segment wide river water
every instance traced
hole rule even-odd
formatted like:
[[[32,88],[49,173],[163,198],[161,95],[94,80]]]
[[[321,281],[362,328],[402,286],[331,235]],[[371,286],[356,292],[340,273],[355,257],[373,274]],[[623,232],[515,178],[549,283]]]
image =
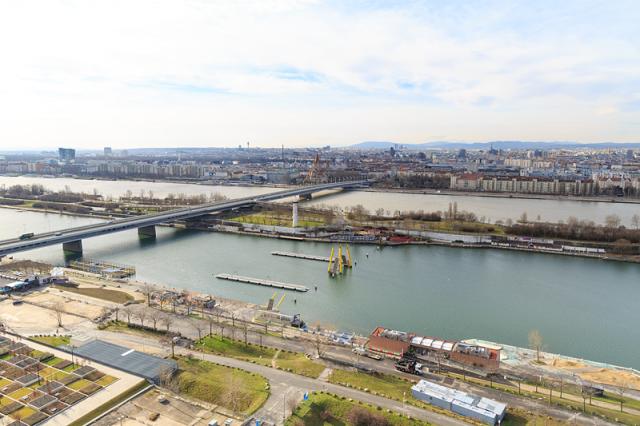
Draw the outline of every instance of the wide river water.
[[[272,256],[271,251],[280,250],[328,256],[331,244],[279,240],[267,238],[166,228],[158,228],[157,240],[139,240],[135,230],[88,239],[83,242],[85,257],[136,265],[138,279],[258,303],[265,303],[274,291],[256,286],[219,280],[213,276],[219,273],[232,273],[302,284],[312,289],[307,293],[288,292],[282,310],[288,313],[302,313],[304,319],[311,323],[318,321],[329,326],[366,333],[378,325],[451,339],[475,337],[522,346],[527,346],[527,334],[532,329],[540,329],[549,351],[637,368],[640,362],[640,265],[551,255],[490,250],[419,246],[387,247],[379,251],[373,246],[353,246],[351,250],[357,265],[343,277],[334,280],[328,277],[325,263]],[[42,232],[91,223],[98,220],[53,214],[0,209],[0,239],[13,237],[24,232]],[[54,246],[18,254],[17,256],[62,264],[64,260],[61,247]]]
[[[540,220],[553,222],[564,221],[571,216],[602,224],[608,214],[616,214],[622,218],[622,224],[629,226],[633,215],[640,212],[640,204],[600,202],[589,202],[569,200],[541,200],[487,197],[464,195],[417,194],[378,192],[349,191],[326,195],[310,202],[313,205],[323,204],[344,208],[361,204],[372,212],[380,208],[391,213],[395,211],[422,210],[427,212],[446,211],[450,203],[458,202],[458,209],[475,213],[478,218],[484,217],[489,222],[511,219],[515,221],[526,211],[529,220]],[[110,181],[64,178],[50,178],[23,176],[18,177],[0,176],[0,186],[40,184],[52,190],[62,190],[68,187],[73,191],[91,193],[95,190],[102,195],[116,197],[124,195],[128,189],[136,196],[143,190],[147,195],[150,189],[156,197],[164,197],[170,194],[179,194],[194,195],[219,193],[231,198],[255,195],[276,191],[275,188],[251,186],[222,186],[140,181]]]

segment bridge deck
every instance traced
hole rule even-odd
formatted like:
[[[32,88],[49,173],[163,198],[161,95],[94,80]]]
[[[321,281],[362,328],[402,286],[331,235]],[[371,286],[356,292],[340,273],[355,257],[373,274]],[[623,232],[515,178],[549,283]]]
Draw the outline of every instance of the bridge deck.
[[[57,244],[61,244],[107,234],[138,228],[147,227],[179,220],[183,220],[208,214],[247,206],[260,202],[270,201],[332,189],[356,187],[368,184],[368,180],[360,180],[299,187],[252,197],[246,197],[237,199],[206,204],[194,207],[184,208],[141,216],[124,218],[104,223],[89,225],[57,231],[37,234],[28,239],[22,240],[17,239],[0,241],[0,257],[14,253]]]

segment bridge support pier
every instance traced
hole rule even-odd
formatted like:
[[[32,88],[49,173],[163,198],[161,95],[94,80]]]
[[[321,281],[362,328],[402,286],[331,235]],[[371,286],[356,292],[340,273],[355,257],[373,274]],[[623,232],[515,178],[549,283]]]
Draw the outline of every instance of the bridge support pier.
[[[82,254],[83,250],[82,244],[82,240],[75,240],[77,241],[72,241],[63,243],[63,250],[65,253],[72,254]]]
[[[150,225],[152,226],[149,226],[138,228],[138,233],[139,237],[144,238],[155,238],[156,236],[156,230],[154,225]]]
[[[294,228],[298,227],[299,217],[298,206],[298,202],[296,201],[293,202],[292,211],[292,227]]]

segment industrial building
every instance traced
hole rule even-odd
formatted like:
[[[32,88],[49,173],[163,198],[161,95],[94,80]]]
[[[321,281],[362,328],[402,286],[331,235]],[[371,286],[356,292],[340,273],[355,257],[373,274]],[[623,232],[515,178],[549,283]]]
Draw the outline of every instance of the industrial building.
[[[369,351],[383,355],[391,358],[400,359],[408,350],[410,346],[410,341],[411,337],[408,333],[384,328],[385,327],[377,327],[371,334],[366,344],[365,345]]]
[[[23,280],[5,283],[0,283],[0,294],[7,294],[18,291],[26,291],[33,288],[46,284],[53,283],[59,283],[66,282],[69,280],[65,277],[43,276],[34,275]]]
[[[480,345],[464,342],[458,342],[450,354],[450,359],[461,364],[469,365],[473,367],[478,367],[485,370],[494,371],[499,370],[501,347],[497,346]]]
[[[104,341],[98,340],[94,340],[86,343],[79,347],[74,349],[75,354],[88,359],[144,378],[155,383],[159,383],[161,376],[166,372],[174,373],[177,369],[177,364],[174,360],[169,360],[150,355]]]
[[[500,363],[501,347],[493,345],[483,344],[475,342],[455,341],[432,337],[426,337],[400,331],[387,329],[383,327],[377,327],[371,334],[365,346],[369,351],[395,359],[401,359],[407,354],[425,361],[448,360],[473,368],[479,368],[489,373],[498,370]]]
[[[503,419],[506,413],[506,404],[486,398],[472,395],[425,380],[420,380],[417,384],[412,387],[412,393],[415,398],[430,404],[453,412],[457,414],[493,425],[499,424]]]

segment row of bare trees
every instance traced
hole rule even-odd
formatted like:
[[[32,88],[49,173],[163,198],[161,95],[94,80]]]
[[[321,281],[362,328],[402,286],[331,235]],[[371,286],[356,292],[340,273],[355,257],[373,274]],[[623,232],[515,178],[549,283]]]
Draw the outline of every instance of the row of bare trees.
[[[167,333],[170,332],[171,327],[175,321],[175,317],[168,313],[143,305],[128,305],[121,308],[117,307],[113,309],[115,320],[120,322],[121,318],[126,318],[127,325],[129,326],[133,325],[135,320],[139,321],[141,327],[150,327],[155,331],[159,331],[159,326],[163,327]]]
[[[208,194],[196,194],[190,195],[183,193],[179,193],[177,194],[171,193],[162,198],[156,197],[154,191],[141,189],[138,195],[134,195],[132,190],[128,189],[123,196],[119,197],[121,202],[134,202],[147,204],[166,205],[194,205],[203,204],[209,202],[223,201],[228,198],[226,196],[218,192]]]

